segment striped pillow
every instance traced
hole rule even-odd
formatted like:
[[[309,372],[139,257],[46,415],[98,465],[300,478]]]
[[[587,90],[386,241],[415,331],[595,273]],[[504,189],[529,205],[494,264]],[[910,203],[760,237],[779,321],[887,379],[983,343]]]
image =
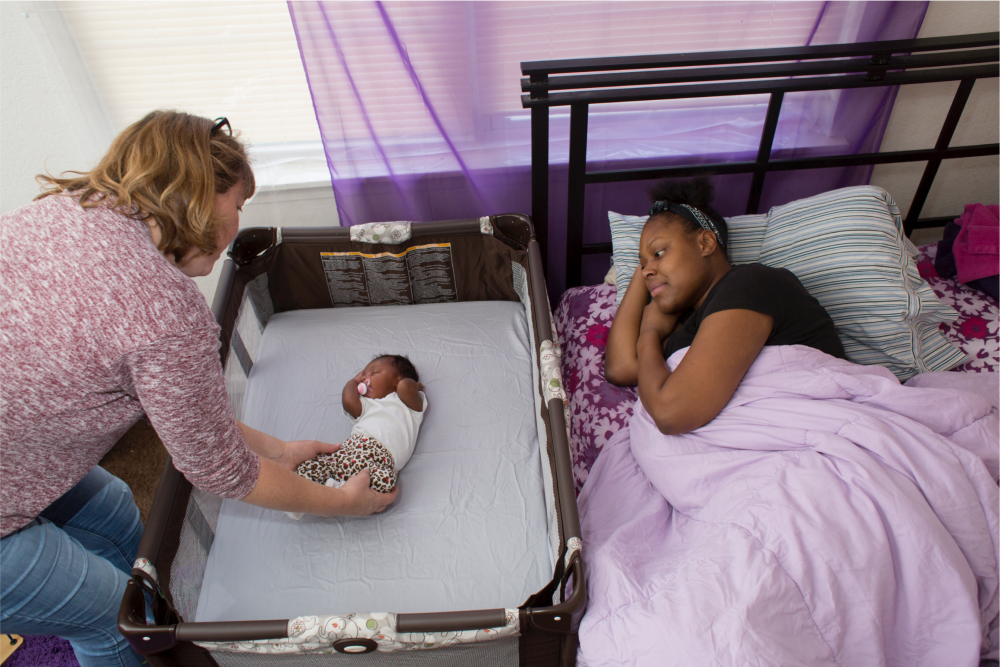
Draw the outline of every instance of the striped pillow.
[[[615,282],[617,289],[617,306],[621,302],[630,281],[639,262],[638,249],[640,234],[648,216],[628,216],[609,211],[608,216],[611,230],[613,250],[613,261],[615,269]],[[729,232],[730,246],[727,253],[732,264],[740,264],[757,262],[767,226],[767,215],[744,215],[726,218]]]
[[[962,362],[966,356],[938,330],[938,324],[957,320],[957,311],[941,303],[918,273],[909,251],[912,246],[904,236],[898,208],[888,193],[875,186],[858,186],[833,191],[770,209],[758,262],[792,270],[812,296],[816,297],[833,319],[850,361],[862,364],[881,364],[904,380],[919,372],[945,370]]]

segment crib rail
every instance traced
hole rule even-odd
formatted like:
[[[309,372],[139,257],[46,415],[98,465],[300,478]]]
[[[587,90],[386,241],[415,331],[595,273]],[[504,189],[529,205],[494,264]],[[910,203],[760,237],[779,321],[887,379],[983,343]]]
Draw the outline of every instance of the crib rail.
[[[215,665],[208,651],[194,642],[212,643],[277,641],[288,638],[290,619],[230,622],[187,622],[179,616],[171,596],[171,565],[179,546],[180,532],[192,494],[191,483],[167,461],[139,547],[137,561],[119,609],[119,629],[138,653],[148,656],[152,665]],[[518,630],[521,653],[539,650],[562,657],[562,664],[573,664],[576,648],[576,633],[587,602],[584,561],[578,549],[567,546],[579,541],[580,529],[562,401],[554,399],[545,403],[549,452],[555,484],[557,527],[562,548],[550,583],[516,610],[495,609],[433,613],[394,614],[397,633],[446,633],[504,627]],[[225,367],[245,286],[258,276],[283,245],[344,243],[350,240],[349,228],[256,228],[240,231],[224,264],[212,309],[222,331],[222,362]],[[536,352],[542,341],[554,339],[540,252],[530,218],[516,213],[489,217],[493,237],[518,252],[527,269]],[[482,234],[482,219],[414,224],[414,236]],[[373,640],[357,638],[336,641],[332,647],[341,653],[361,653],[377,649]]]
[[[118,620],[118,627],[135,651],[143,655],[152,655],[172,649],[180,642],[244,642],[288,639],[289,619],[229,622],[176,622],[148,626],[143,620],[146,614],[143,587],[135,579],[128,581]],[[419,633],[430,634],[503,627],[506,623],[506,610],[502,609],[450,612],[397,614],[395,624],[396,633]],[[561,604],[540,608],[525,608],[520,611],[520,623],[523,628],[527,624],[547,632],[571,634],[576,632],[586,604],[586,585],[576,586],[571,598]],[[572,572],[578,582],[583,582],[583,561],[577,557],[573,563]],[[363,652],[349,650],[355,643],[337,643],[333,647],[343,653]]]

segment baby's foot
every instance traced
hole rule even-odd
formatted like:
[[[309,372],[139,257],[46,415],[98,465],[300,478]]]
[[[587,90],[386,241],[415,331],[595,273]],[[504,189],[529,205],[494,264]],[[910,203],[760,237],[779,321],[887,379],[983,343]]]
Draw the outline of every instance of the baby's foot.
[[[326,480],[325,485],[326,486],[334,488],[340,488],[346,482],[330,478]],[[296,512],[286,512],[287,516],[292,519],[298,521],[303,517],[304,513]]]

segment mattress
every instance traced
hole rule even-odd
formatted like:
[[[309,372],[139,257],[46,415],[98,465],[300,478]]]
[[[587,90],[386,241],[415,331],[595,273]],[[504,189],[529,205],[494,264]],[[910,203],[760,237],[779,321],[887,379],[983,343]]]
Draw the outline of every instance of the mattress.
[[[351,425],[340,404],[343,384],[378,353],[408,354],[419,372],[429,402],[412,458],[398,476],[399,498],[385,513],[363,518],[324,518],[308,516],[296,522],[285,514],[226,499],[221,510],[198,601],[196,621],[263,620],[307,615],[374,611],[405,613],[517,607],[549,582],[554,565],[550,553],[534,400],[528,323],[521,303],[497,301],[292,311],[270,317],[248,379],[241,417],[246,424],[284,440],[305,439],[340,442],[349,436]]]

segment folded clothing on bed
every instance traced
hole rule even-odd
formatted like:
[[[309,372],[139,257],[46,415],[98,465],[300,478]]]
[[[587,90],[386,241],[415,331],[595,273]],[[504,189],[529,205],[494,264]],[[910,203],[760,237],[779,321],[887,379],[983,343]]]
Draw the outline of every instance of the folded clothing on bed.
[[[997,656],[998,565],[998,424],[995,398],[979,395],[963,374],[943,373],[919,387],[904,386],[882,367],[856,365],[803,346],[764,348],[725,409],[707,426],[682,436],[663,436],[638,402],[631,423],[604,446],[579,497],[585,553],[588,557],[590,603],[580,628],[580,665],[644,664],[971,665]],[[686,352],[682,349],[667,361],[674,368]]]
[[[1000,298],[1000,205],[968,204],[961,217],[946,225],[943,239],[938,242],[935,267],[940,275],[946,278],[957,277],[958,281],[985,292],[995,299]]]

